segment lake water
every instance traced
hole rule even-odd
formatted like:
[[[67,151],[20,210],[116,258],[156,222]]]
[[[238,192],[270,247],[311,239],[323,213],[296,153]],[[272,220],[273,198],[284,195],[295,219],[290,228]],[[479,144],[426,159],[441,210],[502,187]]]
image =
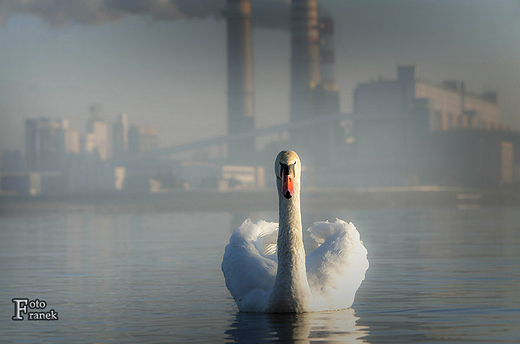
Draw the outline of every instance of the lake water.
[[[187,343],[295,341],[302,342],[325,341],[377,343],[463,342],[520,343],[520,208],[493,208],[460,210],[451,209],[338,211],[305,213],[304,225],[309,226],[315,221],[338,217],[355,223],[369,252],[370,266],[352,309],[343,311],[288,315],[240,314],[225,286],[220,266],[224,248],[234,228],[245,218],[277,220],[275,212],[239,214],[209,212],[118,214],[74,212],[0,218],[0,338],[2,343],[172,342]],[[13,298],[46,300],[46,311],[53,309],[58,313],[58,321],[12,321],[14,310]]]

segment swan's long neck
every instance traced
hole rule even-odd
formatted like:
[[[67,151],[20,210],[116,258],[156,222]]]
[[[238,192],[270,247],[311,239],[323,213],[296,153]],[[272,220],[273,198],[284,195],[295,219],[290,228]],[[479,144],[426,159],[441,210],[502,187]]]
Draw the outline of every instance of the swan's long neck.
[[[268,303],[268,310],[274,312],[302,312],[307,310],[310,296],[310,291],[307,279],[305,260],[305,252],[303,243],[300,204],[299,180],[295,182],[295,193],[290,199],[286,199],[279,191],[279,226],[277,250],[278,260],[278,267],[276,279]]]

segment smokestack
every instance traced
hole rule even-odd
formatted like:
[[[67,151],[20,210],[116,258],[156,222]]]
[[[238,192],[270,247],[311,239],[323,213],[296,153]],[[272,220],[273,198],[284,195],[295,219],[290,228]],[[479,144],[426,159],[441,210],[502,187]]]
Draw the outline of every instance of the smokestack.
[[[253,64],[251,30],[251,5],[249,0],[227,0],[227,9],[225,13],[227,21],[227,50],[228,96],[228,134],[232,135],[251,131],[255,129],[254,116],[253,73]],[[250,138],[243,140],[229,143],[228,150],[229,157],[233,160],[239,162],[244,162],[251,158],[256,152],[255,138]]]
[[[336,114],[340,112],[340,102],[338,90],[335,78],[335,72],[334,68],[335,58],[334,33],[334,24],[332,18],[329,16],[322,16],[319,20],[319,42],[320,64],[320,72],[321,82],[316,91],[317,115],[330,114]]]
[[[335,72],[334,67],[335,61],[334,26],[332,18],[327,16],[320,19],[319,24],[320,46],[320,68],[321,84],[326,91],[337,91],[337,85],[335,79]]]
[[[317,0],[292,0],[291,11],[291,117],[291,121],[297,121],[310,118],[316,115],[316,106],[314,90],[320,81],[319,44],[318,7]]]

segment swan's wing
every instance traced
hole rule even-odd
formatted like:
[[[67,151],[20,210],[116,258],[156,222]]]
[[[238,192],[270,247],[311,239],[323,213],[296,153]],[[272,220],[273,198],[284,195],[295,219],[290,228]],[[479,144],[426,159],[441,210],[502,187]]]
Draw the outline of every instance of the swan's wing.
[[[276,241],[278,229],[278,224],[261,221],[253,224],[251,220],[247,219],[240,227],[236,228],[230,239],[230,243],[226,246],[222,264],[222,270],[224,274],[226,285],[241,311],[250,312],[260,312],[264,310],[266,302],[275,279],[277,270],[276,253]]]
[[[316,303],[313,307],[317,310],[324,309],[339,309],[348,308],[352,305],[355,294],[365,276],[365,272],[368,268],[367,251],[360,239],[359,233],[353,224],[337,219],[335,223],[323,222],[317,222],[309,229],[311,236],[320,246],[306,257],[308,281]]]

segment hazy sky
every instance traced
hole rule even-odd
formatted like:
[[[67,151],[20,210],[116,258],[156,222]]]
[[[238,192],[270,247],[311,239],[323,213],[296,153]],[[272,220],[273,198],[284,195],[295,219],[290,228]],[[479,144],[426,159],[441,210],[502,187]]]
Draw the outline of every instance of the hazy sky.
[[[74,128],[84,132],[90,105],[97,104],[101,115],[112,123],[119,112],[126,112],[131,123],[158,127],[161,147],[226,134],[226,26],[220,15],[224,4],[223,0],[132,1],[0,0],[0,149],[23,149],[24,118],[33,117],[68,118]],[[336,71],[343,113],[351,111],[353,90],[356,84],[380,77],[395,78],[396,65],[416,63],[420,78],[438,82],[448,79],[464,80],[469,92],[498,91],[503,122],[520,127],[520,1],[514,0],[357,1],[323,0],[318,3],[334,17],[336,28]],[[283,0],[253,0],[255,23],[253,39],[256,116],[257,128],[289,121],[290,36],[287,28],[288,2]]]

